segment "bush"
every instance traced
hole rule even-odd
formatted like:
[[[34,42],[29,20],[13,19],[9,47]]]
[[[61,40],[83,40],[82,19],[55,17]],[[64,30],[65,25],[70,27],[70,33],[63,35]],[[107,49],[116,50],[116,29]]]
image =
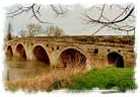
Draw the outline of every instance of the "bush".
[[[88,72],[82,75],[76,75],[72,77],[72,81],[73,81],[71,85],[68,86],[69,89],[83,90],[88,89],[88,90],[94,88],[99,87],[97,88],[103,89],[107,89],[116,88],[121,91],[125,91],[129,89],[134,89],[136,88],[135,81],[133,77],[134,73],[133,68],[106,68],[102,69],[97,69],[91,70]]]

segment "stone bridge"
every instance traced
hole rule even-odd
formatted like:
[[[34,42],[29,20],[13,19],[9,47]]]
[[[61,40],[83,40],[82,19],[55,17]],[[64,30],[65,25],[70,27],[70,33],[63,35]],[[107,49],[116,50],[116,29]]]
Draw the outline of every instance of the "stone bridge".
[[[109,65],[113,65],[117,67],[133,67],[135,64],[134,42],[134,37],[132,36],[83,36],[66,36],[62,37],[34,37],[16,38],[5,42],[5,51],[7,56],[14,57],[18,57],[25,60],[38,60],[43,62],[48,65],[53,66],[62,67],[73,66],[77,65],[88,66],[101,67]]]

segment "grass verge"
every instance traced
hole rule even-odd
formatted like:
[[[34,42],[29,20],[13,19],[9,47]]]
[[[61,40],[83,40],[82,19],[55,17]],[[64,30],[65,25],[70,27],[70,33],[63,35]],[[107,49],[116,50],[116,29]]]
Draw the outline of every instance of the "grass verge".
[[[65,87],[67,87],[71,90],[88,90],[98,87],[100,89],[116,89],[120,91],[123,91],[135,89],[136,87],[134,76],[134,68],[114,68],[110,67],[112,68],[98,69],[93,69],[86,73],[81,75],[80,74],[73,76],[72,77],[72,82],[71,82],[72,84],[68,86]]]

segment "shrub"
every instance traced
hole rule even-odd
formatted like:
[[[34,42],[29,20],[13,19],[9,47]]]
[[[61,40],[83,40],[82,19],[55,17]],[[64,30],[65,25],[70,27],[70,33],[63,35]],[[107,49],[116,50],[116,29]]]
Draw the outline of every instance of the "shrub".
[[[133,78],[134,72],[132,68],[106,68],[102,69],[97,69],[91,70],[88,72],[82,75],[76,75],[72,77],[72,81],[73,81],[71,85],[68,86],[69,90],[70,89],[82,90],[95,88],[97,87],[101,89],[107,89],[116,88],[121,91],[124,91],[130,89],[134,89],[136,88],[135,81]]]

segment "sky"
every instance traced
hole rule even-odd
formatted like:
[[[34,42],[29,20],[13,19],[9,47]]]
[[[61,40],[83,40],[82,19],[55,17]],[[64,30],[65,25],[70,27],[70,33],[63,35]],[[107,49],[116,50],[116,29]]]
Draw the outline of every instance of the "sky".
[[[101,24],[93,23],[87,23],[85,15],[87,14],[91,16],[96,19],[98,19],[100,16],[102,6],[100,5],[95,5],[88,7],[76,4],[74,5],[61,5],[61,6],[65,12],[65,14],[57,16],[56,14],[49,5],[41,5],[40,14],[41,14],[40,18],[41,20],[49,22],[50,23],[43,24],[45,23],[40,23],[34,18],[32,18],[32,14],[31,11],[22,13],[22,14],[12,17],[7,17],[6,26],[6,30],[9,22],[12,26],[12,34],[16,35],[20,35],[21,34],[21,30],[27,30],[27,25],[31,24],[32,23],[41,25],[44,32],[44,33],[42,34],[47,35],[47,27],[53,25],[63,29],[66,36],[67,35],[93,35],[94,32],[102,26]],[[122,11],[118,5],[113,5],[110,7],[109,5],[105,7],[104,11],[104,15],[111,20],[118,16],[118,15],[122,13]],[[113,30],[110,28],[105,27],[97,33],[95,34],[98,35],[127,35],[127,32],[123,31]],[[118,24],[120,25],[126,25],[135,26],[135,17],[130,17],[129,19],[121,23]],[[18,7],[22,6],[26,7],[32,4],[21,5],[15,4],[17,5],[10,6],[6,8],[7,12],[12,12],[16,10],[17,10]],[[123,8],[125,8],[127,4],[123,4],[125,5],[119,5],[120,6]],[[135,33],[131,31],[129,34],[129,35],[133,35]],[[59,5],[55,5],[55,7],[59,9]],[[43,33],[39,33],[40,35]],[[122,18],[121,16],[120,18]],[[133,14],[134,16],[134,13]]]

